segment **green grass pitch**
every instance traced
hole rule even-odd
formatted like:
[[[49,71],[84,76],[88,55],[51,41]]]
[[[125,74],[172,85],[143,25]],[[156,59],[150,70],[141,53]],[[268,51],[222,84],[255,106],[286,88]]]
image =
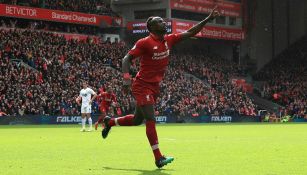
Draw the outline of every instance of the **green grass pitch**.
[[[145,132],[145,126],[131,127],[114,127],[106,140],[102,139],[99,131],[81,133],[78,125],[4,126],[0,126],[0,175],[111,175],[115,174],[122,175],[196,175],[307,175],[307,124],[301,124],[175,124],[159,124],[157,128],[161,150],[163,154],[175,156],[175,160],[164,168],[159,170],[155,167],[152,153]]]

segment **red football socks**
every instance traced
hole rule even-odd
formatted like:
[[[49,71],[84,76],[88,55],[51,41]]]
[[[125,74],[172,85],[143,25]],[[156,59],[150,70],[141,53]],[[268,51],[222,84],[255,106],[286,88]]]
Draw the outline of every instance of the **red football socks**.
[[[162,156],[162,155],[159,149],[158,139],[156,129],[156,124],[154,120],[149,120],[147,121],[146,122],[146,134],[154,154],[155,160],[159,160]],[[115,125],[124,126],[134,126],[134,121],[133,123],[134,117],[134,115],[132,114],[117,118],[111,118],[111,120],[109,122],[109,126],[117,126]]]
[[[162,156],[162,155],[159,149],[158,140],[155,124],[155,121],[151,120],[147,121],[146,122],[146,134],[153,151],[155,158],[155,160],[159,160]]]
[[[123,117],[113,118],[109,121],[109,124],[111,127],[116,125],[123,126],[134,126],[134,121],[133,123],[134,117],[134,115],[132,114],[128,115],[127,115]]]

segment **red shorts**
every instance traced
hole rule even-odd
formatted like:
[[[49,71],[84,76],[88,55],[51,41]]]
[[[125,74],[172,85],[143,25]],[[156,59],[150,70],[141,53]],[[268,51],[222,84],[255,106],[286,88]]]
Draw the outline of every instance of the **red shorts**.
[[[101,105],[100,108],[101,113],[104,113],[102,112],[107,113],[109,112],[109,110],[110,107],[109,106]]]
[[[159,83],[151,83],[145,82],[139,79],[135,79],[132,84],[132,93],[136,100],[137,104],[137,106],[150,105],[156,104],[155,103],[157,98],[160,93],[160,88]]]

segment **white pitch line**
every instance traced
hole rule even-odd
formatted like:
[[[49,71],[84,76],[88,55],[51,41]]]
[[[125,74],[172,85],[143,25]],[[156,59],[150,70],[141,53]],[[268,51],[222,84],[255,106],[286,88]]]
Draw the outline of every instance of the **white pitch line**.
[[[175,141],[177,139],[171,138],[161,138],[164,140]]]

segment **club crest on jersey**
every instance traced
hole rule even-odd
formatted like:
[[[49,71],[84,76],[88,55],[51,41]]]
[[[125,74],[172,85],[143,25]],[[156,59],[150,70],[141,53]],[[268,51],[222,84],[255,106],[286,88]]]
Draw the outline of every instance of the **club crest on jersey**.
[[[154,46],[153,49],[153,50],[157,50],[158,48],[158,46]]]

